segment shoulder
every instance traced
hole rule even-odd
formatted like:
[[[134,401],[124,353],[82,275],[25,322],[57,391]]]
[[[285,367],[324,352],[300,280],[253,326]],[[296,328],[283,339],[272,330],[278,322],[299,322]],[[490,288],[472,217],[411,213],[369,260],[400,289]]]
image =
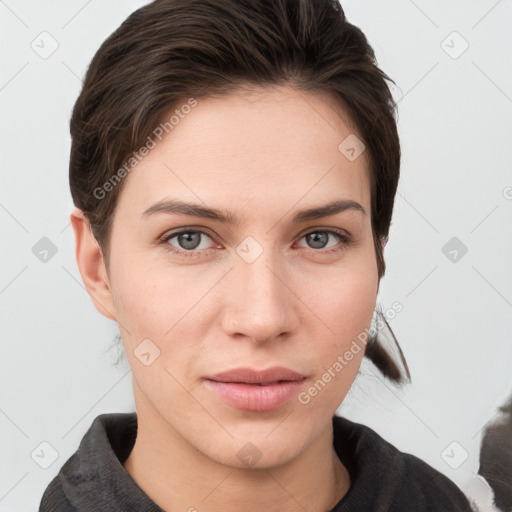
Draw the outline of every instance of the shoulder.
[[[77,510],[88,510],[87,506],[91,500],[91,496],[95,496],[94,504],[102,503],[102,493],[107,494],[105,481],[118,475],[121,467],[120,463],[127,457],[136,437],[137,425],[136,413],[112,413],[99,415],[95,418],[83,437],[78,448],[67,460],[45,490],[40,502],[39,512],[69,512]]]
[[[53,479],[45,490],[40,502],[38,512],[73,512],[78,510],[72,506],[63,489],[59,481],[59,477],[58,476]]]
[[[347,467],[351,477],[351,486],[345,498],[340,501],[340,507],[334,510],[341,512],[357,509],[364,506],[370,511],[379,502],[378,510],[387,511],[451,511],[474,512],[464,494],[453,481],[416,456],[399,450],[368,426],[354,422],[339,416],[334,416],[333,421],[334,445],[342,463]]]
[[[407,453],[397,451],[396,457],[402,460],[405,468],[404,474],[400,486],[400,490],[397,501],[405,505],[418,506],[418,501],[423,510],[434,510],[473,511],[468,500],[459,487],[445,475],[414,455]]]

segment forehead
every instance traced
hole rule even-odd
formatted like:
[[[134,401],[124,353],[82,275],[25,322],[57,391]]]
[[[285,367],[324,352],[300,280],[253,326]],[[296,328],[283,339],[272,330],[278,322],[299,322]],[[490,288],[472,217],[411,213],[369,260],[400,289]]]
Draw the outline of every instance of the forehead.
[[[326,94],[301,91],[286,87],[242,90],[232,94],[197,99],[197,104],[177,120],[161,140],[155,139],[156,144],[129,174],[119,201],[119,209],[137,210],[139,215],[155,202],[169,196],[219,206],[227,202],[238,208],[243,206],[264,208],[264,203],[292,205],[300,200],[305,204],[344,197],[352,199],[368,207],[370,199],[368,164],[365,151],[353,161],[340,150],[340,144],[357,135],[348,117],[332,97]]]

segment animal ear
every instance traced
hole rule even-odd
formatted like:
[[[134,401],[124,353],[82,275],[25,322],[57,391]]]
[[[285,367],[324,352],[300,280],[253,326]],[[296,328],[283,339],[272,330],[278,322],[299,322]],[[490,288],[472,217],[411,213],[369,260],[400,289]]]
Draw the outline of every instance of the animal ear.
[[[495,420],[491,422],[486,426],[482,440],[480,450],[480,462],[478,474],[484,478],[492,489],[494,494],[494,502],[497,508],[504,512],[508,512],[512,510],[512,395],[508,402],[499,408],[500,412]]]

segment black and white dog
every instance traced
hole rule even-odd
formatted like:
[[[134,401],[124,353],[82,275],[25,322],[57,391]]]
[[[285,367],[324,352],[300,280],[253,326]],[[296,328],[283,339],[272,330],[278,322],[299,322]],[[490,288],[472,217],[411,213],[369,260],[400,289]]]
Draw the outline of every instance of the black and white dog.
[[[512,512],[512,394],[507,403],[499,408],[497,417],[488,423],[484,431],[481,443],[478,475],[484,478],[490,488],[489,496],[467,496],[475,512]]]

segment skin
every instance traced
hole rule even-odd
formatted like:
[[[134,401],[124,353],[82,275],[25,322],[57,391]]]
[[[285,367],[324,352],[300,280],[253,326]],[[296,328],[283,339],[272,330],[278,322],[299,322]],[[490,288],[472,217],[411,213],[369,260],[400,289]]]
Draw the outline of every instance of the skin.
[[[306,405],[294,399],[274,411],[256,412],[234,408],[206,387],[202,377],[241,366],[263,369],[280,364],[308,376],[300,391],[308,390],[371,322],[378,290],[378,272],[372,236],[369,171],[366,153],[351,162],[338,150],[339,143],[355,131],[339,106],[328,94],[297,91],[289,86],[238,91],[228,96],[203,98],[129,174],[117,206],[111,238],[110,269],[106,269],[102,254],[81,211],[77,208],[70,214],[76,241],[76,256],[82,278],[98,312],[118,322],[131,372],[139,427],[137,439],[124,467],[146,493],[163,509],[210,511],[328,511],[348,492],[351,478],[333,448],[332,418],[356,377],[363,355],[363,349]],[[161,213],[142,219],[142,213],[159,200],[171,198],[232,212],[242,220],[235,226],[208,219]],[[352,210],[295,225],[290,222],[294,212],[340,199],[350,199],[362,205],[367,214]],[[181,227],[205,231],[192,250],[181,236],[159,244],[159,238]],[[142,340],[149,338],[161,353],[150,365],[143,365],[134,352]],[[250,235],[263,251],[256,260],[248,264],[235,250]],[[334,228],[350,235],[353,243],[346,245],[334,233],[316,243],[304,235]],[[262,455],[250,468],[236,454],[250,441]],[[167,251],[166,245],[178,251],[196,253],[192,257]]]

